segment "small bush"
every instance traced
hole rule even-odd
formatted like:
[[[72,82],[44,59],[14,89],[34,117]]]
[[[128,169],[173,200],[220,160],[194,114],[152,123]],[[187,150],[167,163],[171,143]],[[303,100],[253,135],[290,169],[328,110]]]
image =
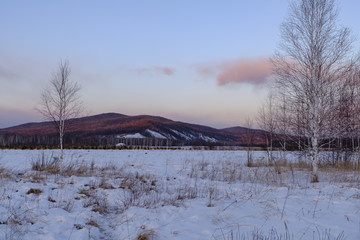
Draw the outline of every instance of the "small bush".
[[[45,171],[51,173],[58,173],[60,169],[59,166],[59,158],[55,157],[54,158],[52,154],[50,158],[49,158],[45,156],[44,152],[42,152],[38,159],[34,160],[32,163],[32,170],[39,171]]]
[[[136,240],[154,240],[156,237],[157,236],[154,230],[145,230],[143,231],[137,235]]]
[[[74,224],[74,227],[78,230],[80,230],[84,228],[84,226],[80,224]]]
[[[55,200],[51,197],[49,195],[48,200],[50,202],[55,203],[57,201]]]
[[[91,219],[85,224],[87,225],[99,228],[99,225],[95,220]]]
[[[42,190],[34,188],[32,188],[28,190],[27,194],[37,194],[37,195],[43,192],[42,191]]]
[[[83,203],[83,207],[86,208],[91,207],[91,211],[95,212],[99,212],[100,214],[104,214],[108,213],[109,209],[108,202],[106,196],[106,195],[99,193],[97,190],[93,189],[85,190],[87,189],[83,189],[78,193],[83,194],[87,197],[84,201]]]
[[[103,178],[102,179],[99,185],[99,188],[108,189],[115,189],[115,188],[112,184],[108,183],[107,179]]]

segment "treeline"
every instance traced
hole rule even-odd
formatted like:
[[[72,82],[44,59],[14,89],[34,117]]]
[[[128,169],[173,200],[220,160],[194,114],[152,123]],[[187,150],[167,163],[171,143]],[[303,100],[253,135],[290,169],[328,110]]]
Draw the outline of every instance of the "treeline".
[[[230,146],[233,144],[222,142],[208,142],[201,140],[196,140],[192,141],[168,139],[148,137],[146,138],[120,138],[115,135],[105,136],[84,136],[70,135],[64,135],[64,146],[67,148],[114,148],[119,147],[123,148],[144,147],[171,147],[194,146],[206,146],[213,149],[216,146]],[[57,134],[42,136],[44,135],[24,136],[16,134],[11,134],[9,135],[0,135],[0,147],[5,148],[57,148],[59,145],[59,138]]]

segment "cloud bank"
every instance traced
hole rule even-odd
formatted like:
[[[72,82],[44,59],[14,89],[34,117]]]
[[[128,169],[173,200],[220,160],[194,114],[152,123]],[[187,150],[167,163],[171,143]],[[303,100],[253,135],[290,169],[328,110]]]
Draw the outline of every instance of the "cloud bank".
[[[244,59],[240,59],[214,64],[206,64],[198,65],[197,69],[200,74],[210,76],[216,76],[217,85],[221,86],[226,85],[232,83],[245,83],[257,85],[265,84],[268,80],[272,73],[272,66],[269,59],[265,59],[252,60]]]
[[[217,84],[221,86],[221,85],[225,85],[231,83],[248,83],[257,85],[264,84],[267,80],[267,78],[271,75],[272,71],[271,63],[266,59],[263,59],[255,61],[243,60],[238,60],[233,62],[227,63],[222,64],[220,74],[217,75]]]

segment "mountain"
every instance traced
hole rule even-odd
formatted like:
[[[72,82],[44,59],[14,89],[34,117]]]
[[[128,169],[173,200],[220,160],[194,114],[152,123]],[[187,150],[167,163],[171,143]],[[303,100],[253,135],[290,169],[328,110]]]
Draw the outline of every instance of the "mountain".
[[[175,121],[157,116],[142,115],[136,116],[131,116],[115,113],[106,113],[93,116],[79,118],[68,120],[66,124],[67,128],[66,132],[65,141],[67,144],[94,145],[113,145],[119,143],[130,145],[194,145],[201,144],[224,145],[243,145],[247,135],[254,134],[256,141],[252,144],[264,144],[263,131],[237,127],[222,129],[217,129],[205,126]],[[4,129],[0,129],[0,145],[40,144],[41,145],[56,144],[57,140],[57,131],[53,122],[41,122],[39,123],[29,123]]]
[[[252,145],[265,145],[266,143],[265,134],[267,133],[263,130],[257,129],[251,129],[243,127],[238,126],[234,127],[233,127],[221,129],[221,131],[226,132],[234,136],[242,139],[242,143],[245,144],[249,142]]]

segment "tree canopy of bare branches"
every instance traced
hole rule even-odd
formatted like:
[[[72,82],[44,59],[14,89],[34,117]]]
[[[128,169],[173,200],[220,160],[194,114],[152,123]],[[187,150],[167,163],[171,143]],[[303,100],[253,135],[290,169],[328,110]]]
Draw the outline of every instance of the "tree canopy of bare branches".
[[[284,107],[287,126],[287,132],[294,136],[301,136],[308,140],[307,142],[312,161],[313,182],[318,182],[318,155],[322,139],[330,139],[339,132],[329,131],[329,126],[333,121],[332,117],[336,108],[344,82],[350,71],[352,64],[349,62],[352,42],[349,29],[336,26],[338,14],[334,0],[300,0],[291,2],[289,16],[281,26],[281,34],[282,40],[278,51],[273,58],[275,78],[276,100],[278,108]]]

